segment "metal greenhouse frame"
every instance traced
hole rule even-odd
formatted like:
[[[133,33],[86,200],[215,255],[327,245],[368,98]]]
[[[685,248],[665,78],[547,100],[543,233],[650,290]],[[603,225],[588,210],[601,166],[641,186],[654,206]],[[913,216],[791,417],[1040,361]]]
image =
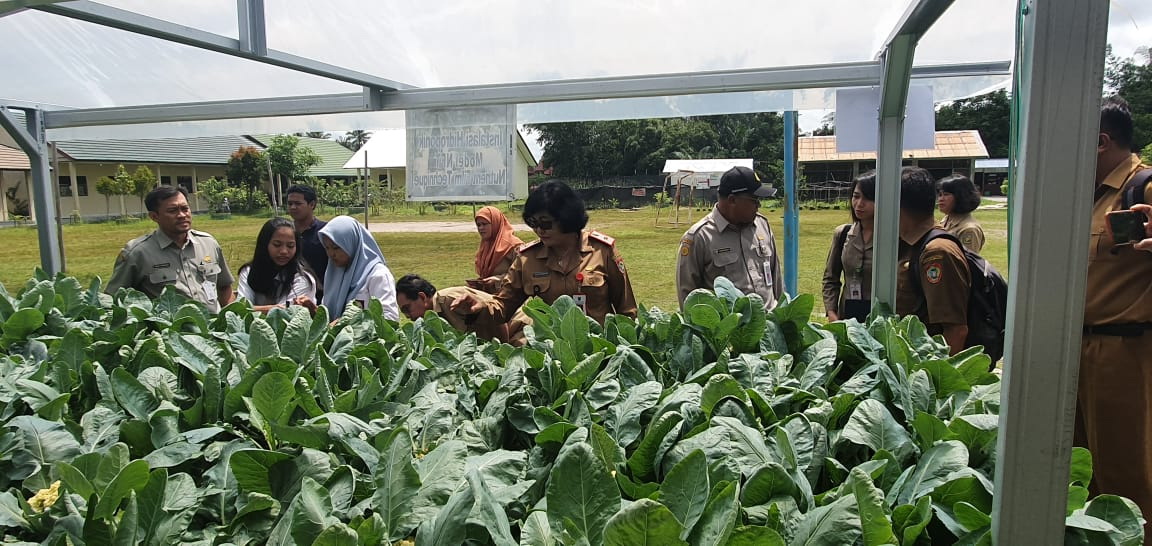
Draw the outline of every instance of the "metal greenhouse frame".
[[[1078,370],[1087,258],[1085,241],[1091,204],[1095,138],[1088,138],[1097,131],[1108,12],[1108,0],[1019,0],[1015,96],[1020,133],[1012,209],[1009,333],[1000,418],[993,530],[999,544],[1062,544]],[[353,93],[80,109],[45,109],[25,104],[0,104],[0,123],[30,157],[36,214],[41,219],[53,218],[54,185],[50,177],[47,130],[56,128],[399,110],[423,108],[861,86],[880,86],[878,173],[883,180],[899,178],[904,115],[910,79],[919,78],[1005,74],[1008,63],[978,63],[912,67],[918,41],[951,5],[952,0],[918,0],[905,12],[874,61],[771,68],[451,87],[422,88],[267,48],[264,0],[237,0],[239,40],[90,1],[0,0],[0,17],[26,10],[35,10],[362,86],[361,93]],[[874,296],[881,304],[894,302],[900,185],[882,184],[877,189]],[[64,270],[60,231],[45,220],[38,231],[43,268],[52,273]],[[9,110],[25,110],[23,125]]]

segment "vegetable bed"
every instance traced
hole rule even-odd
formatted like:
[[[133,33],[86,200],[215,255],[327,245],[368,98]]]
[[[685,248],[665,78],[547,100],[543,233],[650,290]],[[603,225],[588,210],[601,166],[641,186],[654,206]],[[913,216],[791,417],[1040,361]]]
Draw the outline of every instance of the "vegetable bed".
[[[689,296],[684,314],[642,309],[638,321],[611,315],[603,327],[587,319],[566,297],[550,306],[534,301],[525,308],[536,321],[525,348],[476,341],[435,316],[400,325],[383,319],[378,305],[349,312],[332,328],[323,310],[313,318],[299,306],[262,316],[236,302],[214,316],[170,291],[154,302],[132,290],[104,296],[98,280],[85,289],[75,279],[37,274],[15,298],[0,289],[0,529],[6,542],[56,544],[483,544],[838,545],[989,544],[1000,384],[986,356],[973,349],[952,357],[915,319],[809,324],[814,298],[802,295],[765,314],[758,296],[742,296],[727,281]],[[1127,499],[1104,495],[1089,500],[1090,454],[1078,448],[1073,454],[1066,533],[1069,543],[1138,545],[1144,542],[1140,510]]]

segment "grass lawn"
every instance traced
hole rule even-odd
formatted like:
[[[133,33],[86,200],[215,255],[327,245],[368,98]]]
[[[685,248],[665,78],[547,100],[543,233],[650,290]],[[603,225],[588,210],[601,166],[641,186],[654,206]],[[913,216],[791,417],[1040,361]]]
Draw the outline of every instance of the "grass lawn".
[[[613,210],[592,210],[589,226],[614,237],[627,265],[638,302],[649,307],[676,309],[675,280],[675,260],[681,235],[693,222],[706,214],[707,210],[681,211],[679,227],[668,222],[668,209],[662,209],[658,226],[655,207],[635,211]],[[439,287],[461,285],[465,279],[473,277],[473,259],[479,237],[474,233],[376,233],[376,237],[394,274],[419,273]],[[126,224],[108,223],[64,226],[63,234],[67,271],[86,284],[94,276],[108,279],[115,257],[126,241],[153,230],[154,225],[150,220]],[[800,258],[799,283],[801,293],[819,294],[824,264],[835,226],[846,222],[849,212],[842,210],[802,210],[800,216]],[[39,264],[38,243],[35,228],[15,227],[0,230],[0,280],[11,295],[15,294]],[[213,220],[204,215],[194,218],[194,228],[211,233],[221,242],[233,274],[251,258],[256,235],[265,218],[235,215],[230,220]],[[988,241],[981,254],[1007,275],[1007,217],[1005,209],[978,210],[974,216],[983,226]],[[422,216],[399,215],[375,218],[371,222],[404,221],[471,221],[470,206],[457,206],[458,214],[432,213]],[[764,210],[776,234],[779,251],[783,251],[783,210]],[[518,236],[527,241],[534,239],[532,232],[519,232]],[[813,318],[823,318],[823,311],[818,303]]]

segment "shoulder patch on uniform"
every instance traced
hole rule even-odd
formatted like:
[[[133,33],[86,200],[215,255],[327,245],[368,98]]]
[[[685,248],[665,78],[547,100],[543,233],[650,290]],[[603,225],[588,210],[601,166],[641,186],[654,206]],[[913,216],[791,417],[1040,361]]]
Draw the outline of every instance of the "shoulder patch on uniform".
[[[941,280],[942,274],[941,263],[938,261],[933,261],[924,265],[924,275],[927,281],[932,284],[938,284]]]
[[[538,239],[524,244],[519,247],[518,252],[522,253],[529,249],[542,243],[541,239]]]
[[[590,231],[589,236],[590,238],[598,241],[610,246],[614,246],[615,239],[611,237],[597,231]]]
[[[688,256],[691,252],[691,247],[693,243],[693,239],[686,237],[681,240],[680,247],[680,256]]]

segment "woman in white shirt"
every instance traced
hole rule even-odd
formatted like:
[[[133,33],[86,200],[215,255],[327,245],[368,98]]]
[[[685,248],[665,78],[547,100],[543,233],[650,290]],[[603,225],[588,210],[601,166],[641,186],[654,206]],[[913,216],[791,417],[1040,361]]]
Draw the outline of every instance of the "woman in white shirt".
[[[248,300],[256,311],[265,312],[275,307],[285,307],[301,297],[316,299],[316,280],[299,257],[300,242],[292,221],[277,217],[266,222],[259,232],[252,260],[239,269],[238,296]]]
[[[330,318],[334,320],[341,316],[350,302],[365,307],[370,299],[378,299],[382,304],[384,317],[393,320],[399,320],[399,311],[396,301],[395,280],[385,261],[380,248],[367,230],[356,220],[348,216],[337,216],[328,222],[318,233],[329,258],[329,264],[325,274],[323,304],[328,310]]]

